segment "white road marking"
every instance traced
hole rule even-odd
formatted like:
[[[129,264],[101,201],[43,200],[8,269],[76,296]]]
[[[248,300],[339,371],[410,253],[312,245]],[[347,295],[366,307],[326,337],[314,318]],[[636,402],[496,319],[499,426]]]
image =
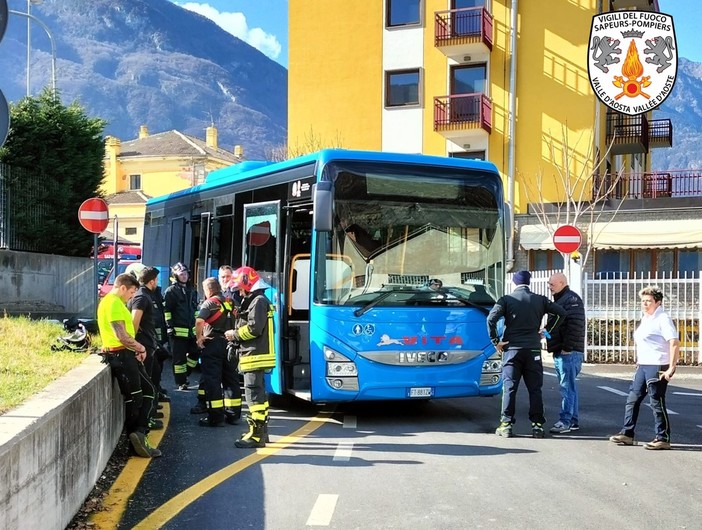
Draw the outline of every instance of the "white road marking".
[[[601,389],[621,396],[628,396],[628,392],[624,392],[610,387],[604,386],[599,386],[597,387]]]
[[[624,392],[610,387],[604,386],[598,386],[598,388],[602,389],[609,392],[622,396],[628,396],[628,392]],[[678,413],[669,409],[666,409],[668,414],[673,415],[678,415]],[[650,407],[650,402],[646,404]]]
[[[357,420],[356,416],[350,415],[345,415],[344,417],[343,428],[350,428],[355,429],[357,426]]]
[[[681,392],[673,392],[673,394],[678,395],[689,396],[693,396],[702,397],[702,393]]]
[[[697,427],[702,429],[702,425],[697,425]]]
[[[333,515],[338,498],[338,494],[320,494],[317,499],[314,505],[306,523],[307,526],[329,526]]]
[[[334,461],[349,461],[352,455],[353,447],[354,446],[353,442],[340,442],[338,445],[333,458]]]
[[[553,376],[551,377],[556,377],[558,376],[554,373],[543,371],[544,375]]]

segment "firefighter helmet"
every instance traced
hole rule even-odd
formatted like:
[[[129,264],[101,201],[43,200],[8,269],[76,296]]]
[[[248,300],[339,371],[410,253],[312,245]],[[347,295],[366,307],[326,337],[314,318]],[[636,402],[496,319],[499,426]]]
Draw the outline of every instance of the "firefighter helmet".
[[[172,274],[176,275],[180,274],[184,272],[189,273],[189,269],[181,262],[179,262],[174,265],[171,268]]]
[[[131,274],[138,280],[140,274],[142,270],[146,268],[146,267],[147,266],[142,263],[132,263],[127,266],[125,273]]]
[[[260,275],[252,268],[247,266],[243,266],[234,271],[230,284],[230,289],[242,289],[249,293],[253,288],[260,280]]]

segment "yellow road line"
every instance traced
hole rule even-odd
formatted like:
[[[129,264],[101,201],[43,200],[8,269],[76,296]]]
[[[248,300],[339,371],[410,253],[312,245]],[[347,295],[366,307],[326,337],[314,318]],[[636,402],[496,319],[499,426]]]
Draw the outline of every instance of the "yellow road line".
[[[131,457],[118,477],[113,484],[103,502],[104,511],[96,512],[88,519],[99,529],[104,530],[116,529],[126,509],[128,500],[152,459],[140,457]],[[149,440],[152,446],[157,447],[161,441],[167,428],[170,416],[170,404],[165,402],[162,411],[164,415],[162,421],[164,425],[163,430],[149,432]]]
[[[135,529],[156,529],[160,528],[193,502],[212,489],[231,477],[262,460],[277,453],[310,434],[323,425],[331,414],[330,412],[322,412],[298,430],[274,443],[269,444],[264,448],[262,448],[240,460],[223,468],[183,491],[158,508],[133,528]]]

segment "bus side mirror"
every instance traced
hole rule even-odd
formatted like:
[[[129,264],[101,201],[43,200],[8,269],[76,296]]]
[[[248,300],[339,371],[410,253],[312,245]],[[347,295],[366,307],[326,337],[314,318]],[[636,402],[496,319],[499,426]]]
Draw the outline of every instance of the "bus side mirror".
[[[314,203],[313,210],[313,225],[315,230],[321,232],[332,232],[333,185],[331,181],[322,181],[313,185],[313,199]]]

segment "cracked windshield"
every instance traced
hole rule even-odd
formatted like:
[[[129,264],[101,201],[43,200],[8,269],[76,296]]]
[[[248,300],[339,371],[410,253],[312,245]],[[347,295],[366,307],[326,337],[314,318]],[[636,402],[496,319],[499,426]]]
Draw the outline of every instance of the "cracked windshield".
[[[498,209],[494,193],[481,184],[482,173],[428,167],[420,173],[407,174],[401,166],[346,163],[329,166],[334,184],[334,227],[332,232],[320,234],[319,244],[324,248],[317,267],[316,302],[328,304],[361,306],[356,316],[375,306],[428,306],[445,305],[490,307],[502,292],[504,235],[500,227]]]

